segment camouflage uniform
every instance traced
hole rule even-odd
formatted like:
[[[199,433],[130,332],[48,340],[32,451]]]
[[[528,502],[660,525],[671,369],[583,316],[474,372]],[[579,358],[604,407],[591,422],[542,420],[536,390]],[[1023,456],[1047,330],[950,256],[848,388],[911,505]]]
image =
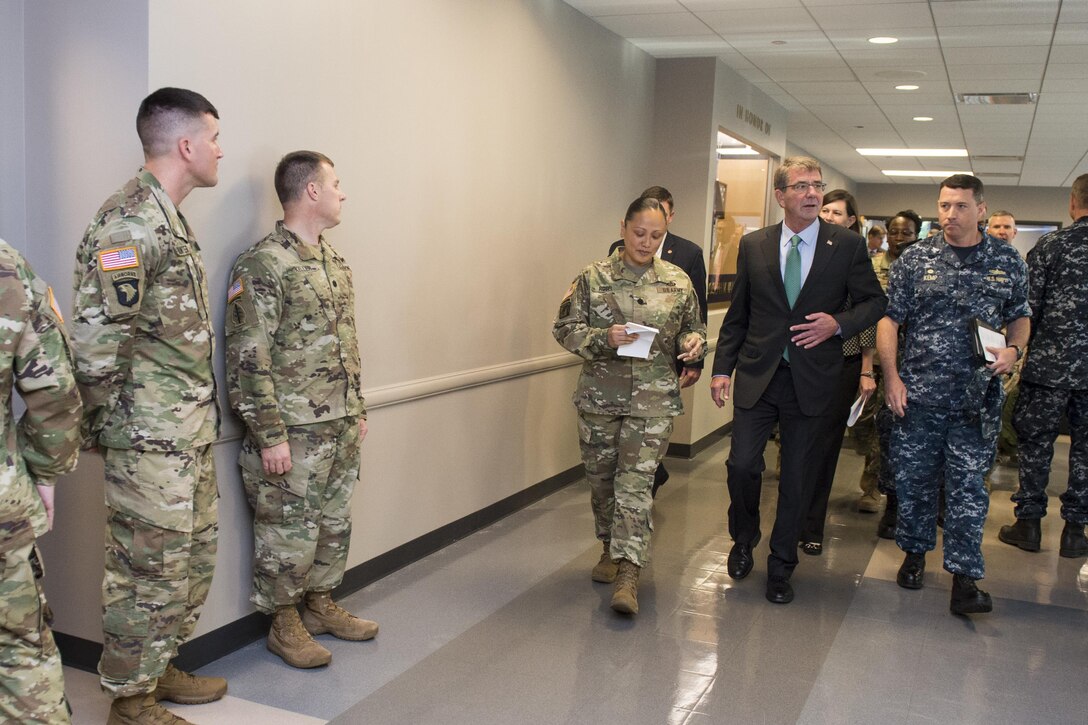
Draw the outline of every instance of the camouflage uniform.
[[[859,447],[865,456],[864,473],[876,479],[878,490],[882,493],[894,493],[894,478],[881,462],[887,458],[887,449],[890,433],[892,415],[885,403],[884,379],[880,369],[879,357],[874,360],[877,387],[866,403],[861,417],[855,426],[855,433],[859,441]],[[874,270],[883,290],[887,293],[890,276],[891,265],[895,260],[887,250],[871,259]]]
[[[48,625],[51,615],[38,580],[41,574],[34,541],[48,530],[47,515],[35,485],[52,485],[56,477],[75,468],[79,443],[80,400],[73,375],[68,345],[51,290],[33,272],[20,254],[0,239],[0,394],[3,398],[4,429],[0,442],[0,452],[6,463],[0,470],[0,721],[24,723],[69,723],[60,657]],[[13,383],[17,387],[27,410],[16,425],[12,408]]]
[[[143,170],[101,206],[78,248],[75,275],[75,313],[72,332],[78,379],[85,406],[83,425],[84,446],[100,448],[105,461],[106,569],[103,585],[104,651],[99,666],[103,688],[117,698],[149,693],[182,642],[190,636],[210,586],[217,543],[217,492],[211,445],[218,435],[219,415],[212,361],[214,344],[204,270],[198,246],[186,221],[151,172]]]
[[[1045,516],[1047,505],[1047,487],[1055,440],[1062,412],[1068,415],[1071,437],[1068,485],[1061,497],[1061,518],[1080,525],[1088,523],[1088,217],[1082,217],[1070,226],[1045,235],[1027,255],[1030,278],[1030,301],[1034,313],[1032,335],[1021,377],[1020,395],[1014,414],[1014,423],[1019,441],[1019,489],[1011,499],[1016,503],[1015,516],[1020,519],[1037,519]]]
[[[265,613],[298,602],[306,591],[329,591],[339,585],[344,573],[351,531],[350,502],[360,467],[359,419],[367,417],[361,387],[361,366],[355,322],[352,274],[344,259],[323,239],[315,246],[304,242],[278,222],[276,231],[239,256],[234,266],[228,298],[226,341],[230,404],[247,425],[247,435],[239,458],[247,496],[255,512],[254,604]],[[292,467],[285,475],[267,475],[262,470],[261,449],[289,441]]]
[[[908,248],[892,268],[887,316],[905,328],[899,372],[907,391],[906,416],[894,420],[891,436],[891,460],[898,497],[897,545],[907,553],[925,553],[936,546],[937,491],[943,467],[947,504],[944,526],[944,568],[979,580],[985,575],[980,543],[989,500],[982,478],[993,461],[1004,394],[1001,381],[974,360],[970,337],[970,321],[975,317],[999,329],[1015,319],[1029,316],[1026,265],[1012,247],[986,234],[962,263],[941,233]]]
[[[706,355],[706,332],[690,280],[682,269],[656,258],[642,275],[626,266],[618,249],[608,258],[590,265],[577,277],[562,302],[553,329],[553,336],[565,349],[585,359],[572,401],[579,413],[579,436],[582,456],[590,486],[597,538],[609,542],[612,559],[625,559],[641,567],[646,564],[652,527],[651,494],[654,472],[667,447],[674,417],[684,413],[674,363],[682,342],[692,333],[704,342],[700,359]],[[631,322],[658,328],[648,361],[620,356],[607,342],[608,327]]]

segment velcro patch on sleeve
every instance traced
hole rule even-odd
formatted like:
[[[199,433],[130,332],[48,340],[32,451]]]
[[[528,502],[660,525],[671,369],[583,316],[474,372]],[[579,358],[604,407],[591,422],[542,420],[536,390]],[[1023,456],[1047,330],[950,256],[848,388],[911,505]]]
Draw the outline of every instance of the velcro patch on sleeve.
[[[139,258],[137,247],[133,246],[117,247],[103,250],[98,253],[98,260],[101,271],[106,272],[140,267]]]

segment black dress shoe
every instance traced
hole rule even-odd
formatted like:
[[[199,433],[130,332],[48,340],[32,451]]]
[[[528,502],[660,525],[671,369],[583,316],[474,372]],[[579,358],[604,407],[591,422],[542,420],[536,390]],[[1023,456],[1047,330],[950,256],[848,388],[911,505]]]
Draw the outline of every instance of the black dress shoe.
[[[1002,526],[998,535],[999,540],[1007,544],[1015,546],[1025,551],[1036,552],[1040,550],[1041,534],[1040,519],[1019,519],[1012,525]]]
[[[780,604],[786,604],[791,602],[794,598],[794,592],[790,583],[788,580],[779,578],[769,578],[767,582],[766,591],[766,597],[769,602]]]
[[[727,572],[730,577],[735,580],[739,580],[745,578],[752,570],[754,563],[752,551],[758,543],[761,535],[757,535],[751,543],[735,543],[730,552],[727,559]]]
[[[923,586],[925,567],[925,554],[907,552],[903,562],[897,573],[897,584],[901,587],[914,590],[921,589]]]
[[[987,613],[992,611],[992,599],[988,593],[979,589],[974,579],[962,574],[954,574],[950,605],[950,610],[953,614],[960,615],[979,613]]]
[[[1070,558],[1078,558],[1088,555],[1088,538],[1085,537],[1084,530],[1084,525],[1066,521],[1060,540],[1060,545],[1059,552],[1060,556]]]
[[[878,524],[877,531],[877,536],[883,539],[894,540],[895,536],[897,521],[897,496],[893,492],[887,495],[886,507]]]

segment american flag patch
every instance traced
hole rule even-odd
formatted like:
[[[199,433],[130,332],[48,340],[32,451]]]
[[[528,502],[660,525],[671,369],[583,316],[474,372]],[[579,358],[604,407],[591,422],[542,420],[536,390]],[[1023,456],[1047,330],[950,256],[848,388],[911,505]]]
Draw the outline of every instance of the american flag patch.
[[[242,278],[238,277],[233,283],[229,289],[227,303],[231,302],[243,292],[243,285]]]
[[[138,267],[139,263],[137,252],[137,248],[133,246],[109,249],[99,252],[99,263],[101,271],[112,271]]]

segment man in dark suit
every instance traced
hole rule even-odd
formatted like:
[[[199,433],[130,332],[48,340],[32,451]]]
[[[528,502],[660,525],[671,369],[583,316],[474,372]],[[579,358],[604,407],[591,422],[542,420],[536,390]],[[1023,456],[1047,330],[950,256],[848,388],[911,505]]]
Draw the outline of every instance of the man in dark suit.
[[[785,212],[784,222],[750,233],[741,239],[737,267],[737,276],[730,307],[721,327],[713,369],[711,396],[718,408],[732,395],[734,402],[732,444],[727,462],[730,534],[735,542],[727,561],[727,573],[736,580],[746,577],[753,567],[752,550],[761,537],[759,506],[764,448],[776,421],[779,425],[782,462],[776,518],[771,536],[766,597],[774,603],[787,603],[794,598],[789,578],[797,562],[796,543],[812,491],[812,479],[806,480],[805,468],[822,426],[826,426],[843,364],[842,341],[874,324],[881,317],[887,301],[867,255],[865,239],[844,227],[823,222],[818,217],[825,186],[818,161],[805,157],[788,157],[774,175],[775,197]],[[848,297],[853,305],[844,310]]]
[[[707,277],[702,248],[690,241],[667,231],[657,252],[658,257],[681,268],[691,280],[697,297],[702,321],[707,321]],[[652,186],[642,192],[641,197],[655,199],[661,203],[666,213],[666,231],[674,218],[675,208],[672,194],[663,186]],[[685,388],[699,381],[703,367],[703,360],[685,365],[680,372],[680,387]],[[657,468],[651,492],[655,498],[658,490],[670,477],[662,461]],[[609,247],[609,256],[623,244],[622,240],[618,240]]]

